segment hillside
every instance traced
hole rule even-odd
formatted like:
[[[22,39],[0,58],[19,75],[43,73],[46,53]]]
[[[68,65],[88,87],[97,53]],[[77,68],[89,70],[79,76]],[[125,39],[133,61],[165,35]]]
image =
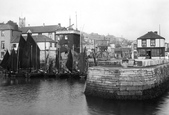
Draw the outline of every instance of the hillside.
[[[82,32],[83,40],[84,41],[84,38],[87,38],[93,40],[110,40],[110,43],[117,44],[121,45],[119,46],[123,46],[132,45],[130,44],[134,41],[132,40],[128,40],[122,37],[116,37],[113,35],[105,35],[107,36],[103,35],[99,35],[98,33],[93,33],[87,34],[89,33]],[[84,42],[82,42],[84,43],[86,42]]]

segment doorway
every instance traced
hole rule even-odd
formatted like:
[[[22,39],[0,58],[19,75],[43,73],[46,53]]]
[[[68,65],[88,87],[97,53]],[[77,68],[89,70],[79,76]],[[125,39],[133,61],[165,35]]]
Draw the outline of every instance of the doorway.
[[[151,59],[151,51],[149,50],[147,51],[146,52],[146,59]]]

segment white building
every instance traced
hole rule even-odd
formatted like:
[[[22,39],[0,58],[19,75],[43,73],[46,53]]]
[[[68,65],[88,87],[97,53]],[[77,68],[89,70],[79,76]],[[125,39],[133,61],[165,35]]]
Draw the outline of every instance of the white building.
[[[157,34],[157,32],[148,32],[148,33],[138,38],[137,39],[137,47],[138,55],[138,59],[157,59],[164,58],[165,56],[165,38],[164,38]]]
[[[10,52],[12,48],[11,41],[16,38],[20,36],[21,34],[21,32],[22,31],[18,30],[18,28],[17,24],[11,21],[7,21],[9,22],[5,24],[4,23],[0,24],[0,60],[2,60],[7,50]]]
[[[35,35],[33,36],[32,36],[34,40],[38,45],[38,46],[40,49],[40,60],[43,61],[45,60],[45,57],[49,56],[50,59],[55,59],[57,46],[56,47],[57,43],[55,41],[48,37],[44,35]],[[20,37],[18,37],[12,41],[11,42],[14,49],[17,50],[19,42]],[[25,41],[27,38],[27,36],[24,36]]]

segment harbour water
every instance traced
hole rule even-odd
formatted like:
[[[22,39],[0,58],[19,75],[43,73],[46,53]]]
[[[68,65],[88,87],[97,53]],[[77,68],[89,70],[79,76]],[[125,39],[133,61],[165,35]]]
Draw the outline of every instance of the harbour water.
[[[152,100],[140,101],[136,101],[112,100],[108,100],[100,98],[85,96],[85,94],[83,93],[85,85],[85,80],[56,79],[23,79],[25,78],[19,79],[1,79],[0,84],[0,115],[169,115],[169,90],[163,95],[157,99]]]

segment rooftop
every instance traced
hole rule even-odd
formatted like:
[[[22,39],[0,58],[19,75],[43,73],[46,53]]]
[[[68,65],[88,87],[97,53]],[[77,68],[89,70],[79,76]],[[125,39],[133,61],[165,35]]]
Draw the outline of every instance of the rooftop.
[[[61,25],[45,25],[43,26],[35,26],[23,27],[19,29],[21,30],[23,34],[29,32],[27,31],[31,31],[33,33],[45,33],[54,32],[58,30],[62,30],[66,28],[59,26]]]
[[[157,34],[157,32],[153,32],[151,31],[146,34],[138,38],[139,39],[166,39]]]
[[[54,44],[55,41],[48,37],[44,35],[35,35],[33,36],[32,36],[36,43],[37,42],[53,42]],[[10,42],[13,43],[19,43],[20,37],[21,36],[15,38]],[[27,37],[28,36],[23,36],[26,41]]]
[[[17,30],[15,27],[8,24],[0,24],[0,30]]]

